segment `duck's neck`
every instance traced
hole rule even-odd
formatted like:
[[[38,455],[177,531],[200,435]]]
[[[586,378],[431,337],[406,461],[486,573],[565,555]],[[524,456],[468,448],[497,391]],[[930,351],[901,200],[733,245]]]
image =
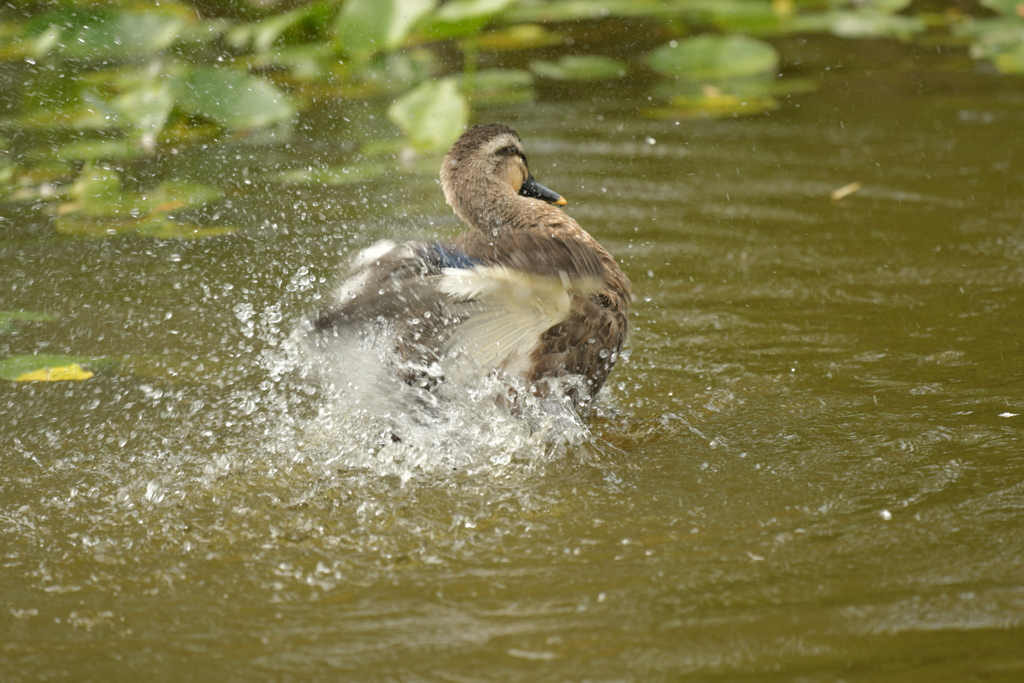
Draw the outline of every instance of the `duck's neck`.
[[[459,194],[460,200],[453,207],[456,213],[471,227],[493,236],[501,232],[520,229],[528,222],[526,218],[534,201],[520,196],[505,184],[483,181],[479,186]]]

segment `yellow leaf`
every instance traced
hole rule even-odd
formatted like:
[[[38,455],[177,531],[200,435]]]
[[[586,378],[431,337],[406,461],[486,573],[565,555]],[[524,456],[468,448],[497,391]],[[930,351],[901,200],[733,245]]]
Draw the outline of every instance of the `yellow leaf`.
[[[15,381],[54,381],[83,380],[91,378],[93,374],[92,372],[84,369],[79,364],[75,363],[67,366],[52,368],[42,368],[31,372],[25,373],[15,378]]]

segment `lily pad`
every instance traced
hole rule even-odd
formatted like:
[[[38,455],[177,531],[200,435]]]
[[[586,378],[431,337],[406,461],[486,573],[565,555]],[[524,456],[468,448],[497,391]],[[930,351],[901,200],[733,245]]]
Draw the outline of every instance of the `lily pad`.
[[[285,93],[266,80],[243,72],[207,67],[194,69],[179,86],[179,104],[191,113],[208,119],[227,128],[245,130],[262,127],[288,120],[294,114],[295,110]]]
[[[235,26],[235,21],[219,18],[215,18],[203,21],[195,21],[187,23],[179,32],[175,44],[183,47],[194,48],[220,39]]]
[[[1011,49],[1000,52],[991,57],[993,63],[1001,73],[1010,74],[1019,74],[1024,73],[1024,43],[1019,43]]]
[[[121,210],[124,204],[122,200],[125,196],[121,188],[121,180],[119,175],[115,170],[103,165],[87,165],[82,171],[68,190],[68,194],[73,202],[78,204],[73,208],[67,205],[63,213],[83,209],[91,214],[115,215]]]
[[[539,24],[519,24],[511,27],[481,33],[473,38],[475,47],[482,50],[505,51],[531,49],[561,44],[565,38],[558,33],[549,31]]]
[[[282,47],[248,56],[240,60],[252,70],[274,69],[275,80],[281,81],[281,73],[287,73],[286,80],[297,86],[309,85],[328,77],[334,69],[343,69],[332,56],[333,49],[328,42],[313,43]]]
[[[151,212],[164,212],[205,203],[221,196],[220,191],[210,186],[178,181],[167,182],[150,191],[143,193],[133,193],[124,191],[119,173],[105,165],[87,165],[67,190],[69,201],[59,206],[56,212],[60,215],[75,213],[81,215],[111,217],[136,218]]]
[[[836,36],[846,38],[868,38],[891,37],[907,41],[914,35],[925,31],[927,27],[924,21],[919,18],[874,11],[864,10],[862,11],[832,11],[796,16],[781,26],[790,33],[830,33]]]
[[[1010,74],[1024,73],[1024,18],[1010,17],[995,17],[995,18],[975,20],[959,26],[955,31],[955,35],[972,38],[969,53],[974,59],[989,59],[1000,72]]]
[[[144,154],[144,150],[134,141],[129,139],[99,139],[97,140],[83,140],[61,146],[55,150],[48,151],[47,156],[51,155],[65,161],[96,161],[116,159],[125,160]]]
[[[778,71],[779,53],[768,43],[741,35],[723,36],[706,35],[678,41],[673,41],[657,48],[648,55],[647,64],[659,74],[694,81],[711,81],[760,75]]]
[[[998,13],[1006,15],[1016,15],[1024,18],[1024,1],[1020,0],[980,0],[980,4]]]
[[[92,90],[85,89],[75,97],[61,103],[57,109],[44,106],[32,108],[16,120],[17,127],[33,130],[52,131],[60,128],[82,131],[116,130],[123,127],[119,112]]]
[[[447,149],[464,130],[468,122],[469,108],[466,98],[460,91],[456,79],[450,77],[423,83],[394,102],[388,110],[388,118],[393,122],[408,136],[414,147],[426,151]]]
[[[20,331],[20,328],[14,323],[21,322],[40,322],[51,321],[56,318],[48,314],[40,312],[23,310],[16,311],[0,311],[0,334],[13,333]]]
[[[377,52],[389,50],[402,46],[413,26],[436,6],[436,0],[348,0],[336,19],[335,30],[341,49],[358,60],[366,60]]]
[[[94,372],[118,363],[116,359],[108,358],[94,358],[63,355],[36,354],[34,355],[17,355],[0,360],[0,379],[15,381],[53,381],[84,380],[92,377]]]
[[[225,31],[225,39],[227,43],[235,47],[250,47],[253,51],[260,53],[268,51],[288,30],[317,15],[321,15],[330,10],[330,4],[323,2],[315,2],[283,13],[266,17],[259,21],[237,24]]]
[[[761,33],[773,31],[781,19],[795,10],[791,2],[770,2],[766,0],[692,0],[684,5],[686,10],[685,19],[695,24],[710,24],[730,33]]]
[[[912,4],[913,0],[858,0],[858,2],[848,4],[853,5],[859,8],[869,10],[888,13],[893,13],[900,12],[908,8]]]
[[[151,153],[155,147],[156,141],[166,124],[175,102],[175,91],[170,81],[156,82],[144,82],[122,94],[112,103],[123,119],[131,122],[134,129],[141,148]]]
[[[991,43],[1015,42],[1019,41],[1024,30],[1024,18],[1010,17],[991,17],[993,18],[975,19],[969,20],[957,25],[953,28],[954,35],[962,37],[978,38]]]
[[[558,62],[542,61],[531,62],[531,70],[538,75],[549,79],[570,81],[575,80],[584,81],[620,78],[626,75],[628,71],[626,64],[618,60],[598,55],[581,55],[579,56],[564,56]]]
[[[170,239],[206,237],[233,231],[231,227],[213,227],[205,228],[179,223],[170,218],[170,214],[182,209],[203,205],[221,197],[223,193],[217,188],[204,184],[179,181],[167,181],[148,191],[141,193],[126,192],[116,171],[101,165],[86,167],[67,191],[68,201],[58,206],[55,227],[61,234],[89,237],[104,237],[133,232],[147,236]]]
[[[452,23],[456,23],[483,17],[488,18],[512,5],[516,0],[450,0],[438,9],[430,19]]]
[[[817,89],[818,81],[808,78],[788,78],[778,79],[768,76],[734,79],[710,83],[699,83],[683,81],[672,81],[659,84],[653,91],[659,99],[668,101],[668,106],[650,108],[642,111],[644,115],[653,118],[682,119],[705,118],[717,118],[752,115],[776,109],[780,106],[777,97],[809,92]]]
[[[702,118],[715,119],[728,117],[753,115],[776,109],[780,106],[775,98],[768,95],[740,95],[722,91],[713,86],[709,86],[700,93],[689,95],[677,95],[672,98],[668,106],[642,109],[644,115],[651,118],[668,119],[693,119]]]
[[[549,3],[524,3],[516,5],[504,13],[502,18],[510,23],[551,22],[562,22],[586,20],[598,20],[616,17],[669,16],[685,12],[684,6],[676,6],[652,0],[557,0]]]
[[[450,0],[427,17],[418,32],[428,39],[435,40],[477,33],[499,13],[511,5],[516,0]]]
[[[73,59],[102,60],[123,60],[145,58],[156,54],[173,43],[185,24],[180,18],[168,13],[151,9],[144,12],[95,10],[70,6],[52,11],[35,18],[26,27],[28,36],[51,35],[51,31],[59,31],[59,37],[49,41],[54,49],[61,55]]]

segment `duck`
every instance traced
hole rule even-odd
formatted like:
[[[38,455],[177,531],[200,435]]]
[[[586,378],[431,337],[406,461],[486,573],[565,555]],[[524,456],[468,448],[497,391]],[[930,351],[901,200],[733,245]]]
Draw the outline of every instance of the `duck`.
[[[310,320],[313,333],[322,345],[335,338],[386,334],[395,362],[391,366],[396,379],[428,393],[445,381],[454,357],[484,373],[501,373],[524,382],[536,395],[563,395],[578,412],[591,405],[621,355],[629,325],[631,282],[610,253],[563,210],[567,200],[533,179],[521,137],[505,124],[493,123],[470,128],[456,140],[444,158],[439,175],[445,200],[469,230],[448,241],[381,241],[358,253],[337,295]]]

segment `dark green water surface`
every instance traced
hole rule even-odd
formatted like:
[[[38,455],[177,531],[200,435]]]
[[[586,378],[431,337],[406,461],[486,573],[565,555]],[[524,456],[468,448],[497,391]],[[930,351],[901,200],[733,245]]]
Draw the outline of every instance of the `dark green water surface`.
[[[318,389],[276,368],[287,334],[329,289],[352,251],[379,239],[449,235],[459,230],[430,171],[404,167],[371,184],[316,188],[264,184],[258,174],[279,164],[334,163],[332,148],[376,125],[380,110],[322,111],[288,147],[215,149],[167,162],[175,173],[228,177],[238,188],[203,220],[246,226],[234,235],[193,242],[65,240],[28,212],[5,208],[0,239],[0,310],[44,310],[58,319],[0,337],[0,357],[38,352],[126,358],[120,367],[83,382],[0,383],[0,678],[4,681],[1012,681],[1024,679],[1024,93],[1021,80],[980,74],[967,59],[875,42],[784,45],[787,63],[823,77],[819,92],[792,98],[771,115],[711,122],[650,121],[637,116],[647,99],[642,87],[618,84],[551,89],[538,104],[488,111],[480,118],[511,123],[523,137],[536,178],[569,198],[568,212],[618,256],[636,290],[629,358],[614,371],[590,440],[565,450],[520,443],[477,468],[397,477],[331,459],[356,434],[324,428]],[[838,202],[829,193],[856,180],[863,188]]]

